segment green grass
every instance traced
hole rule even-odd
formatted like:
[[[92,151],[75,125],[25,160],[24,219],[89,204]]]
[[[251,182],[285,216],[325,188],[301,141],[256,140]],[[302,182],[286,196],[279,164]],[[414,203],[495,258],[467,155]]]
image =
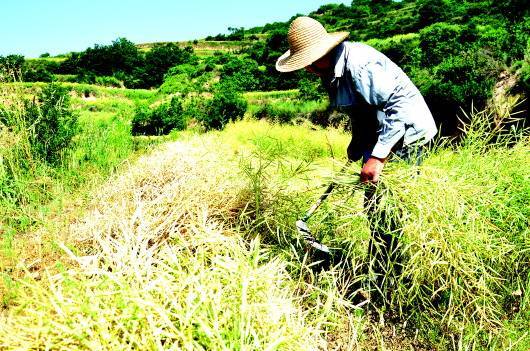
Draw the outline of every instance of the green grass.
[[[224,52],[236,52],[240,50],[244,47],[252,44],[252,41],[213,41],[199,40],[196,42],[191,41],[177,42],[167,42],[147,43],[137,44],[138,48],[142,51],[148,51],[156,45],[162,45],[166,44],[171,43],[177,44],[179,47],[183,48],[191,45],[195,53],[199,56],[209,56],[213,55],[215,51]]]
[[[289,100],[282,99],[268,99],[250,104],[247,111],[249,115],[258,118],[258,119],[265,118],[271,121],[285,123],[293,121],[296,122],[300,122],[304,120],[317,120],[320,113],[321,114],[325,114],[328,106],[328,101],[304,101],[287,99]]]
[[[125,160],[142,153],[161,140],[145,138],[133,138],[130,133],[130,124],[136,103],[156,101],[157,96],[154,92],[110,89],[85,85],[71,84],[72,92],[90,90],[91,100],[86,100],[76,95],[72,98],[72,107],[79,115],[79,131],[64,154],[59,165],[51,166],[34,157],[29,144],[29,131],[22,122],[18,123],[16,129],[0,128],[1,161],[0,166],[0,228],[1,240],[0,267],[1,271],[12,270],[12,258],[17,256],[23,248],[25,241],[17,238],[25,233],[46,224],[48,216],[54,213],[60,213],[74,201],[72,197],[82,196],[83,192],[100,183],[119,168]],[[23,98],[31,98],[33,92],[44,84],[6,84],[0,86],[2,101],[7,100],[16,117],[22,120],[25,110],[21,102]]]
[[[81,83],[73,83],[65,82],[60,84],[68,88],[80,97],[85,95],[99,97],[122,97],[133,100],[145,100],[154,101],[160,98],[156,90],[140,89],[113,88]],[[13,87],[19,90],[20,93],[26,94],[30,94],[36,90],[34,89],[39,89],[48,83],[36,82],[10,83],[0,83],[0,87],[6,88]]]
[[[298,95],[298,90],[294,89],[294,90],[275,91],[259,92],[247,92],[243,94],[245,98],[250,103],[262,103],[279,100],[282,101],[295,99]]]

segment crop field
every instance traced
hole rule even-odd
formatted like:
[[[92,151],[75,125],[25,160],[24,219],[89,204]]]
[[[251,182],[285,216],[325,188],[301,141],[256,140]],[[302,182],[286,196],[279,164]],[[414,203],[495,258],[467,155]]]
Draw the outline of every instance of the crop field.
[[[71,84],[71,104],[78,113],[82,132],[77,136],[65,170],[47,179],[34,176],[32,208],[10,208],[4,217],[24,216],[26,223],[2,223],[19,233],[1,236],[2,305],[0,337],[2,349],[163,349],[338,349],[470,349],[488,345],[496,349],[526,350],[530,337],[527,326],[530,302],[522,292],[529,288],[530,216],[530,174],[524,164],[529,164],[529,137],[519,133],[496,137],[496,143],[485,143],[488,133],[479,120],[486,115],[478,113],[459,147],[436,146],[417,170],[400,163],[390,164],[380,187],[386,206],[402,220],[403,274],[390,285],[383,304],[375,304],[367,272],[363,270],[370,233],[362,205],[364,189],[358,183],[359,164],[341,172],[349,135],[340,129],[301,125],[281,125],[248,117],[219,131],[203,134],[187,131],[157,138],[132,137],[128,130],[135,103],[144,100],[152,104],[161,98],[156,92],[112,89]],[[319,239],[341,252],[345,260],[325,271],[316,270],[293,225],[332,179],[340,186],[309,223]],[[28,95],[40,85],[10,85],[2,89]],[[263,96],[288,96],[292,93],[270,93]]]

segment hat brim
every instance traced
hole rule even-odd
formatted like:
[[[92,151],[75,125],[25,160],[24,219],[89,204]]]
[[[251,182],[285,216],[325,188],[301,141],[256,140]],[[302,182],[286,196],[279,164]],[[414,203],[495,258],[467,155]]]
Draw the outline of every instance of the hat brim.
[[[290,72],[298,70],[307,66],[324,56],[348,37],[349,33],[347,32],[338,32],[334,33],[329,33],[326,38],[303,50],[297,52],[291,55],[290,49],[279,57],[276,63],[276,69],[281,72]]]

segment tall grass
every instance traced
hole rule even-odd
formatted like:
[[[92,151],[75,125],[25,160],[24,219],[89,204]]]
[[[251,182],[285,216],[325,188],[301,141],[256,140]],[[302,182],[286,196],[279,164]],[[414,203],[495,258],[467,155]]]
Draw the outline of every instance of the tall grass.
[[[33,261],[40,266],[57,255],[57,247],[53,242],[57,235],[56,233],[41,235],[39,227],[55,226],[50,218],[61,218],[66,213],[78,211],[73,204],[83,200],[84,192],[99,184],[122,165],[125,160],[136,154],[144,151],[158,141],[149,139],[134,139],[130,134],[130,123],[134,102],[126,97],[153,99],[152,94],[129,92],[115,95],[103,92],[101,97],[87,101],[73,96],[73,108],[79,115],[79,128],[69,147],[62,151],[57,163],[51,164],[38,156],[31,143],[35,127],[28,124],[27,100],[33,101],[34,97],[44,85],[14,84],[0,84],[0,106],[2,110],[0,118],[0,292],[2,303],[7,305],[10,294],[5,292],[11,280],[22,273],[16,264],[21,257]]]
[[[311,120],[312,115],[324,112],[327,107],[327,102],[323,101],[291,101],[282,101],[266,102],[262,104],[254,105],[250,105],[248,110],[250,115],[258,119],[265,118],[270,121],[284,123],[290,122],[294,120]]]
[[[358,183],[359,164],[335,175],[344,161],[349,135],[343,131],[306,125],[281,125],[249,120],[229,124],[225,131],[183,136],[183,141],[164,145],[160,150],[139,160],[96,192],[90,212],[61,234],[63,262],[40,272],[38,281],[28,263],[25,277],[6,283],[3,296],[8,296],[9,309],[0,316],[0,344],[2,348],[98,349],[364,349],[376,347],[383,349],[419,347],[442,350],[499,349],[526,350],[530,342],[528,330],[530,273],[530,213],[529,136],[519,132],[506,137],[489,138],[477,114],[460,144],[432,149],[420,167],[388,162],[377,190],[388,218],[397,217],[402,274],[388,274],[382,285],[373,285],[373,273],[366,269],[370,229],[363,204],[364,192]],[[312,271],[312,263],[293,225],[332,179],[340,185],[308,223],[316,236],[341,255],[345,262],[324,272]],[[373,301],[380,294],[383,301]]]
[[[424,331],[423,337],[441,349],[488,349],[492,347],[523,349],[530,343],[530,335],[524,327],[528,320],[529,307],[526,289],[529,285],[530,263],[529,219],[530,215],[530,175],[528,171],[530,142],[527,131],[509,129],[505,131],[492,121],[488,112],[477,112],[472,114],[463,139],[455,146],[432,149],[421,167],[412,167],[403,163],[388,163],[377,191],[381,201],[380,210],[385,212],[385,222],[378,225],[399,236],[402,272],[399,276],[388,270],[381,284],[373,284],[371,273],[362,268],[368,264],[367,248],[370,235],[363,207],[363,194],[356,181],[359,169],[356,164],[336,180],[341,186],[311,221],[311,226],[318,237],[330,246],[341,249],[349,264],[341,279],[356,284],[371,293],[371,297],[382,296],[382,301],[375,305],[387,318],[398,318]],[[248,181],[250,205],[242,213],[242,226],[285,248],[284,254],[294,261],[289,245],[300,245],[293,224],[319,195],[314,178],[314,166],[292,162],[294,157],[302,161],[309,145],[302,146],[285,134],[278,133],[271,141],[275,149],[256,142],[257,151],[242,162]],[[390,222],[399,224],[398,228],[389,228]],[[299,140],[311,141],[313,137],[308,136]]]
[[[267,102],[278,101],[278,100],[283,101],[295,99],[298,95],[298,90],[293,89],[291,90],[272,91],[254,92],[248,92],[244,93],[244,96],[250,104],[254,104],[258,103],[262,104]]]
[[[271,349],[314,350],[327,348],[326,330],[345,322],[340,313],[347,311],[333,288],[319,292],[286,273],[286,262],[272,256],[270,250],[260,244],[258,238],[248,243],[227,225],[244,204],[241,191],[246,185],[237,168],[238,157],[230,145],[222,146],[216,134],[206,138],[197,138],[190,142],[169,144],[160,151],[142,159],[123,174],[112,179],[95,200],[94,211],[72,226],[67,243],[74,251],[64,247],[70,258],[69,268],[55,275],[45,275],[40,282],[28,279],[19,282],[24,287],[16,291],[10,310],[2,316],[0,338],[2,347],[7,350],[21,347],[63,349],[203,349],[222,350],[231,349],[260,350]],[[312,309],[303,308],[309,298],[312,302]],[[355,327],[356,318],[345,321]]]

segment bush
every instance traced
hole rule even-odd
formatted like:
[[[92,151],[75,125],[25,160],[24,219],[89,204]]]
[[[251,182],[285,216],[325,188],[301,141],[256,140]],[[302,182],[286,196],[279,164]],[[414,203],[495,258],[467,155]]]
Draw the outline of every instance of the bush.
[[[63,153],[71,143],[73,137],[78,131],[77,115],[71,109],[68,91],[66,88],[56,84],[49,84],[32,100],[26,100],[25,105],[25,113],[24,118],[26,125],[30,127],[30,142],[32,153],[43,160],[51,164],[58,164]]]
[[[199,118],[200,122],[204,125],[207,130],[212,129],[222,130],[229,121],[235,121],[241,119],[246,112],[248,104],[247,102],[232,84],[219,84],[216,88],[213,98],[207,103],[205,114]]]
[[[192,47],[187,47],[181,50],[176,44],[171,43],[160,46],[156,46],[150,51],[145,54],[145,66],[141,73],[144,85],[149,87],[158,86],[164,81],[164,76],[169,69],[174,66],[186,63],[192,64],[196,63],[196,56],[194,55]]]
[[[206,90],[206,86],[209,80],[212,79],[212,73],[209,73],[216,67],[211,62],[201,65],[183,64],[172,67],[165,75],[163,84],[159,88],[160,92],[169,94],[178,93],[185,95],[191,92],[195,92],[199,93]]]
[[[302,101],[306,101],[321,100],[325,95],[325,91],[320,81],[316,81],[305,78],[300,80],[298,88],[299,90],[299,96]]]
[[[8,81],[6,82],[18,81],[22,80],[22,72],[25,61],[24,57],[20,55],[9,55],[5,57],[0,56],[0,82]]]
[[[367,44],[372,46],[376,49],[384,54],[394,62],[399,65],[409,65],[411,60],[419,44],[419,36],[415,33],[410,33],[412,34],[398,35],[384,39],[372,39],[366,42]]]
[[[420,30],[420,41],[419,45],[423,53],[423,57],[422,62],[424,66],[431,66],[441,63],[447,56],[455,55],[463,50],[460,41],[460,37],[463,30],[462,26],[443,23],[437,23]]]
[[[41,59],[31,59],[24,62],[22,69],[22,80],[26,82],[50,82],[54,80],[54,76],[53,74],[57,72],[59,65],[57,62],[51,60]]]
[[[467,111],[472,103],[475,108],[481,109],[485,106],[487,99],[491,96],[493,87],[501,70],[500,64],[485,51],[470,51],[458,56],[451,56],[447,58],[433,69],[433,75],[429,78],[433,79],[421,90],[427,101],[437,120],[446,126],[444,127],[448,129],[443,132],[452,133],[456,132],[456,120],[455,115],[459,110],[460,107]]]
[[[97,76],[99,77],[95,77],[95,83],[102,86],[109,87],[124,88],[124,83],[115,77],[113,76]]]
[[[252,91],[259,90],[261,86],[260,82],[262,74],[262,72],[259,68],[257,62],[251,59],[247,58],[242,59],[236,56],[232,56],[224,65],[221,71],[221,80],[231,80],[240,90],[247,91]]]
[[[444,21],[450,18],[452,14],[451,13],[452,10],[447,3],[443,0],[419,0],[417,4],[418,18],[418,26],[423,27],[438,22]]]
[[[35,66],[37,67],[29,67],[25,69],[24,70],[22,76],[22,80],[26,82],[51,82],[55,79],[53,74],[49,71],[43,67],[39,66]]]
[[[132,121],[132,127],[131,131],[133,135],[163,135],[167,134],[173,130],[184,130],[187,125],[184,115],[183,107],[181,98],[174,96],[169,103],[162,104],[153,109],[146,106],[139,106],[137,109]]]

